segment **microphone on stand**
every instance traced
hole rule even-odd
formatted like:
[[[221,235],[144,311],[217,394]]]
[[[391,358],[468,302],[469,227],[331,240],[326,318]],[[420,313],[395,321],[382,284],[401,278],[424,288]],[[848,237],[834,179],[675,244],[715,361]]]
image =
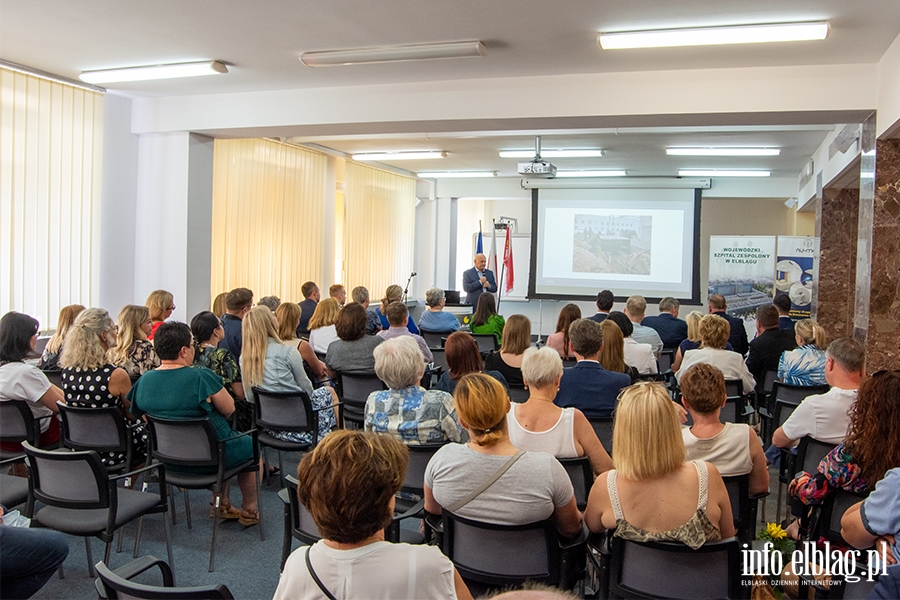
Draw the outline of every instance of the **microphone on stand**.
[[[403,294],[403,302],[405,303],[407,299],[408,291],[409,286],[412,278],[416,276],[418,274],[415,272],[411,272],[411,273],[407,281]]]

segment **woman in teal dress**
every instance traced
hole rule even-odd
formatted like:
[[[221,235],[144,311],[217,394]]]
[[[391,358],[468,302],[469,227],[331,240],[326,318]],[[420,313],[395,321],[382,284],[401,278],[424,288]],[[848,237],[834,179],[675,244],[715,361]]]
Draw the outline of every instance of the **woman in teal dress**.
[[[479,297],[477,305],[472,320],[471,329],[471,333],[476,334],[492,334],[496,337],[496,342],[498,346],[502,344],[502,335],[505,324],[504,317],[497,313],[496,304],[493,293],[482,293]]]
[[[195,350],[190,328],[184,323],[166,322],[159,327],[154,338],[154,346],[162,364],[157,369],[145,373],[134,385],[128,395],[134,416],[146,414],[162,419],[183,420],[208,417],[220,441],[238,435],[229,425],[227,419],[235,410],[234,401],[224,387],[220,377],[208,369],[200,367],[192,368]],[[258,502],[254,473],[245,471],[237,476],[242,495],[242,508],[240,512],[230,504],[227,491],[223,492],[219,517],[237,519],[244,525],[258,524]],[[225,468],[230,469],[250,459],[254,454],[251,437],[247,436],[226,441]]]

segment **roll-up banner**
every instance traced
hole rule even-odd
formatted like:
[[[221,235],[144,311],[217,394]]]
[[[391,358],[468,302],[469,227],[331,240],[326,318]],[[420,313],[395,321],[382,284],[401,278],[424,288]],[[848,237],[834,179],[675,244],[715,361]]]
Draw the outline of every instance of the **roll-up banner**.
[[[708,295],[719,294],[725,297],[727,305],[727,313],[744,319],[751,340],[755,332],[755,312],[758,307],[772,302],[774,286],[776,236],[711,236],[709,270]],[[748,320],[753,322],[752,328]]]
[[[812,313],[813,281],[815,276],[814,267],[814,260],[818,253],[819,238],[811,237],[777,236],[777,260],[775,268],[775,295],[788,295],[792,304],[790,316],[794,321],[810,317]]]

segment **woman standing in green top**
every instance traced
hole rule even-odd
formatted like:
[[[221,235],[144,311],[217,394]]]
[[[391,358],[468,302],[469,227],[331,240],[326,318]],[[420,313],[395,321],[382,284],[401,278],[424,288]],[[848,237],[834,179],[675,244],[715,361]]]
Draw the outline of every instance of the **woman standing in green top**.
[[[475,312],[472,319],[471,330],[472,334],[494,334],[498,345],[502,344],[502,335],[505,324],[504,317],[497,313],[494,295],[490,293],[483,293],[479,297]]]

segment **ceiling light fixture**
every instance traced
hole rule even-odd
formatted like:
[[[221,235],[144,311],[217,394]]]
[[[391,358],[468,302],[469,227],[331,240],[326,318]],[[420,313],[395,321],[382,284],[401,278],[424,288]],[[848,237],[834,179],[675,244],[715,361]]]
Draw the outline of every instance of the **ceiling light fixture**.
[[[447,158],[447,151],[401,151],[399,152],[377,152],[353,154],[352,159],[358,161],[372,161],[407,160],[430,159]]]
[[[567,171],[557,171],[556,176],[558,178],[576,178],[599,177],[623,177],[627,175],[627,171],[623,170],[571,170]]]
[[[710,170],[678,170],[679,177],[770,177],[771,171],[751,170]]]
[[[666,154],[674,156],[740,156],[744,157],[749,156],[776,156],[780,155],[780,148],[760,148],[738,147],[671,147],[666,149]]]
[[[485,56],[486,52],[485,48],[481,41],[462,41],[362,48],[340,50],[305,52],[301,54],[300,61],[308,67],[340,66],[345,65],[437,59],[477,57]]]
[[[133,81],[141,81],[187,77],[211,75],[228,73],[227,67],[219,61],[203,61],[199,62],[155,65],[91,71],[82,72],[78,77],[83,81],[94,84],[111,83]]]
[[[546,150],[541,149],[540,154],[543,158],[578,158],[599,157],[603,156],[603,150],[598,147],[593,149]],[[527,150],[503,150],[498,153],[501,158],[533,158],[535,154],[535,149]]]
[[[429,179],[462,178],[484,178],[497,177],[497,171],[450,171],[448,172],[421,172],[417,173],[418,178]]]
[[[829,22],[806,22],[802,23],[790,23],[709,27],[605,33],[599,33],[598,43],[603,50],[622,49],[734,44],[821,40],[826,38],[829,30]]]

